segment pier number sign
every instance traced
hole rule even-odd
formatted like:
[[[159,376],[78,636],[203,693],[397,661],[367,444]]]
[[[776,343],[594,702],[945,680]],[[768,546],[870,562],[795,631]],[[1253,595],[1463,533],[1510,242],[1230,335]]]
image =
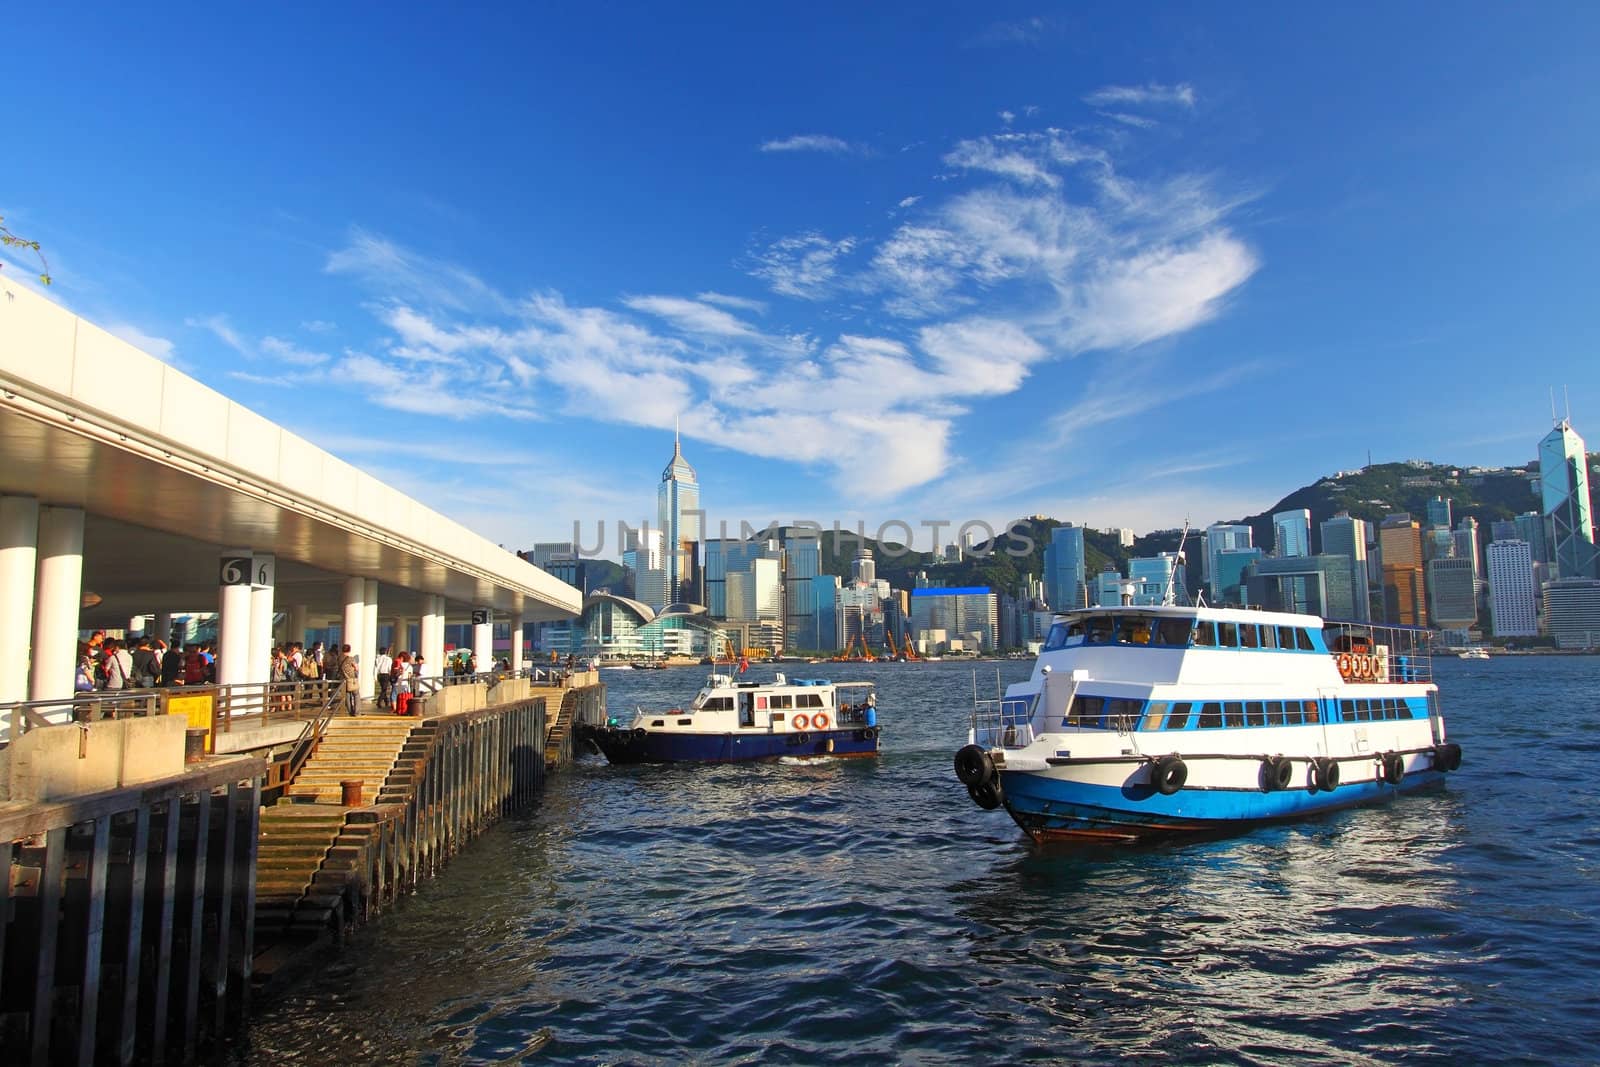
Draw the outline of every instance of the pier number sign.
[[[272,585],[274,580],[275,560],[273,556],[238,556],[220,558],[219,584],[224,586],[251,585],[263,587]]]
[[[483,625],[492,622],[491,609],[473,609],[471,615],[472,625]]]

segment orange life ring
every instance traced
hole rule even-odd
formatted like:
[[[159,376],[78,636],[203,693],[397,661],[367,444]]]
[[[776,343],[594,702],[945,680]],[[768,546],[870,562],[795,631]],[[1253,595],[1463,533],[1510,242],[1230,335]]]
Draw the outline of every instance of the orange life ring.
[[[804,730],[810,725],[810,721],[805,714],[800,714],[795,716],[792,722],[794,729],[799,730]]]
[[[1359,672],[1360,676],[1365,679],[1372,679],[1376,674],[1375,659],[1372,655],[1364,655],[1360,657]]]
[[[1347,653],[1340,653],[1337,659],[1337,665],[1339,672],[1342,676],[1349,677],[1353,668],[1351,655]]]
[[[813,716],[811,721],[814,728],[818,730],[823,730],[827,729],[829,722],[828,716],[822,712],[818,712]]]

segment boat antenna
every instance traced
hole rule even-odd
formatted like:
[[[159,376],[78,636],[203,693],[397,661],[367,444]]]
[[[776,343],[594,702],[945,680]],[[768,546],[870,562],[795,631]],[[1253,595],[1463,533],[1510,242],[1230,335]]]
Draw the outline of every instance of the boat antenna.
[[[1183,564],[1185,559],[1184,548],[1190,527],[1188,518],[1186,517],[1180,537],[1180,541],[1174,556],[1169,578],[1163,599],[1163,606],[1176,606],[1177,571]]]

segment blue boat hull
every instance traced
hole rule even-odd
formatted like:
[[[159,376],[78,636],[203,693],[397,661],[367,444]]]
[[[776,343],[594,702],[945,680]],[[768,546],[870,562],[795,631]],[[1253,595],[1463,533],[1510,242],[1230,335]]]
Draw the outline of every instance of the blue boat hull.
[[[859,727],[809,732],[803,742],[796,733],[734,733],[700,734],[646,730],[608,729],[594,732],[592,739],[609,761],[615,764],[696,762],[727,762],[783,758],[844,758],[877,756],[879,742],[877,729]]]
[[[1000,775],[1004,806],[1023,830],[1037,841],[1064,840],[1089,841],[1122,841],[1169,836],[1226,832],[1260,823],[1294,819],[1383,800],[1442,782],[1445,772],[1428,768],[1408,772],[1399,784],[1372,781],[1344,784],[1331,791],[1296,789],[1263,792],[1259,790],[1186,788],[1165,796],[1146,784],[1117,787],[1074,782],[1026,772],[1002,771]]]

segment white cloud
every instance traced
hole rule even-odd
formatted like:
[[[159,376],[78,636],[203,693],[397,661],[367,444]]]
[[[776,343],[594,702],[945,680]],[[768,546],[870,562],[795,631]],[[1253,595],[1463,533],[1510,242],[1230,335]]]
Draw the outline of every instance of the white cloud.
[[[1099,113],[1104,117],[1120,123],[1142,129],[1153,128],[1159,124],[1156,120],[1124,112],[1103,112]]]
[[[796,135],[781,139],[770,140],[763,143],[759,150],[763,152],[785,152],[812,151],[832,153],[845,153],[851,151],[849,143],[839,138],[827,135],[812,134],[810,135]]]
[[[426,257],[357,228],[345,247],[329,254],[324,266],[325,273],[350,276],[391,299],[461,311],[472,310],[503,309],[504,299],[472,272],[444,261]]]
[[[144,352],[170,364],[174,362],[175,346],[171,340],[149,334],[130,324],[124,323],[116,323],[106,327],[107,332],[123,340]]]
[[[849,255],[856,246],[856,239],[848,237],[834,241],[816,233],[807,233],[779,239],[757,254],[753,275],[766,281],[773,291],[783,295],[812,299],[819,298],[828,292],[838,272],[840,260]]]
[[[629,308],[661,318],[687,333],[726,338],[752,338],[758,336],[758,331],[726,311],[706,303],[665,296],[638,296],[624,299],[623,303]]]
[[[311,333],[322,334],[333,332],[337,329],[337,324],[329,321],[321,320],[309,320],[301,322],[300,326],[304,330]]]
[[[907,209],[919,202],[923,198],[919,196],[913,195],[904,198],[898,202],[897,206],[901,209]]]
[[[762,301],[719,293],[714,291],[705,291],[696,295],[695,299],[705,303],[763,314],[768,310],[768,304]]]
[[[186,326],[207,330],[241,355],[252,359],[256,353],[232,327],[225,316],[218,314],[201,317],[190,317],[185,320]]]
[[[1133,105],[1163,105],[1176,106],[1192,110],[1197,102],[1194,88],[1189,84],[1166,85],[1152,82],[1141,86],[1106,86],[1096,90],[1083,98],[1086,103],[1096,107],[1107,107]]]
[[[315,352],[304,349],[290,342],[271,336],[262,337],[259,346],[261,353],[281,363],[299,367],[310,367],[322,365],[331,358],[325,353]]]

